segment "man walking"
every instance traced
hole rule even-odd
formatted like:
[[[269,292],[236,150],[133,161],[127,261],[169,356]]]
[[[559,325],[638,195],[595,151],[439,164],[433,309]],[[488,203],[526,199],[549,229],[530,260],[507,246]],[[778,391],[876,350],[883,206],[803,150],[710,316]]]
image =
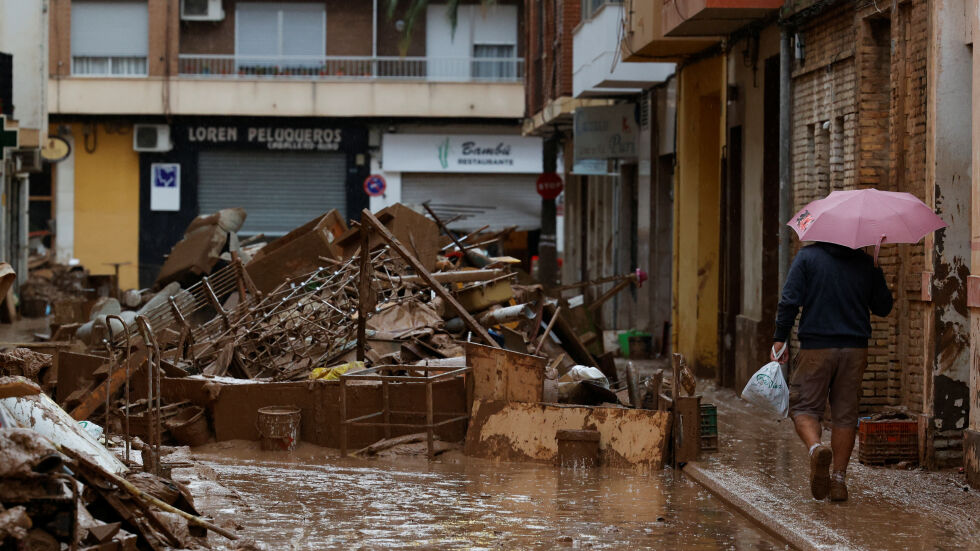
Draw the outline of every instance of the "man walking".
[[[815,499],[822,500],[829,494],[832,501],[846,501],[848,496],[845,481],[846,470],[854,444],[863,376],[867,363],[867,348],[871,332],[870,313],[884,317],[892,310],[893,300],[882,271],[864,251],[835,244],[819,242],[801,249],[792,263],[778,305],[772,359],[785,364],[787,343],[798,312],[802,306],[798,335],[801,349],[794,359],[790,380],[789,411],[797,433],[809,450],[811,492]],[[832,425],[830,448],[821,443],[821,420],[828,397],[831,409]]]

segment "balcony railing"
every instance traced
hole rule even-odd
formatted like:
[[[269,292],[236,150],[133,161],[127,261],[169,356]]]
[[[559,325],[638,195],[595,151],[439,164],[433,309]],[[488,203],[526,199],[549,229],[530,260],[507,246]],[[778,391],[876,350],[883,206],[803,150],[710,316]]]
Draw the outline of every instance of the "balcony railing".
[[[352,57],[348,56],[316,57],[305,56],[277,57],[218,55],[198,55],[180,54],[179,59],[179,72],[181,76],[211,79],[263,79],[332,80],[385,80],[463,82],[519,82],[523,80],[523,59],[514,57],[504,58],[479,57],[473,58],[403,57]]]

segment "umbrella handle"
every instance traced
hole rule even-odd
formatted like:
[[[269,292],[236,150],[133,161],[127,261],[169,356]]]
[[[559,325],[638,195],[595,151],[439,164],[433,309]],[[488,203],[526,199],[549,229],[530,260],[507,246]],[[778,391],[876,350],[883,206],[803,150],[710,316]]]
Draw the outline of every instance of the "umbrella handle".
[[[886,236],[885,234],[882,234],[875,246],[874,261],[874,266],[877,267],[879,266],[878,259],[880,248],[882,243]]]

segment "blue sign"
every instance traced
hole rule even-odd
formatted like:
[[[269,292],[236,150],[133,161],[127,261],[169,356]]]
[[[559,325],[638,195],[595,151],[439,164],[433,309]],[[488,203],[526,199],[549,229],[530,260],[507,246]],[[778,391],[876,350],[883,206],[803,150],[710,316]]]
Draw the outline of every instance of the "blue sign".
[[[384,195],[386,188],[386,182],[382,175],[369,175],[364,182],[364,190],[367,195],[371,197],[376,197]]]
[[[154,187],[158,187],[171,188],[178,187],[177,181],[179,170],[179,165],[173,164],[153,164],[153,183]]]
[[[151,170],[150,207],[152,211],[180,211],[180,165],[176,163],[151,163]]]

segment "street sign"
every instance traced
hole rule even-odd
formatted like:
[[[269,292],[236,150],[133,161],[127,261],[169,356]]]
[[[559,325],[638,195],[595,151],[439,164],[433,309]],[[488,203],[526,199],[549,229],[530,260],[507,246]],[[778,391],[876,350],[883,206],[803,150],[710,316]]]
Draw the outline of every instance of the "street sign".
[[[552,171],[548,173],[542,173],[538,178],[536,184],[537,193],[544,199],[555,199],[560,195],[563,190],[563,182],[560,176]]]
[[[1,115],[0,116],[0,160],[4,160],[6,157],[6,149],[16,149],[19,144],[17,129],[9,130],[6,129],[6,117]]]
[[[376,197],[384,195],[386,188],[386,182],[382,175],[372,174],[365,179],[363,187],[366,194],[371,197]]]
[[[180,164],[174,163],[151,163],[150,205],[151,211],[180,211]]]

